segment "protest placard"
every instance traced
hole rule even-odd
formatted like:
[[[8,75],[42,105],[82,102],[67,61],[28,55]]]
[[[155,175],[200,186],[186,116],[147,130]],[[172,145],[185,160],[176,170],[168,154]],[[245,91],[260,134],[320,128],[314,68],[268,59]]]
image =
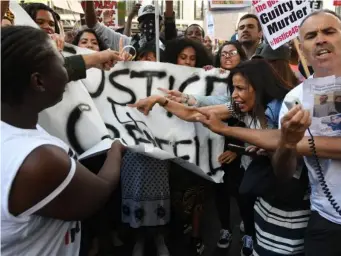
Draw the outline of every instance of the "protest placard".
[[[219,0],[210,0],[209,2],[211,11],[212,10],[216,10],[231,9],[236,9],[250,7],[251,5],[250,0],[227,0],[223,1]]]
[[[315,11],[323,9],[323,1],[321,0],[311,0],[310,3],[311,11]]]
[[[215,29],[214,22],[214,18],[211,12],[209,11],[207,11],[207,16],[206,14],[207,20],[207,35],[211,37],[211,39],[214,39]]]
[[[118,9],[119,1],[107,0],[95,0],[94,3],[95,10],[97,18],[98,21],[106,26],[111,27],[116,27],[118,24]],[[82,5],[84,9],[84,7],[85,1],[82,1]]]
[[[297,37],[299,30],[299,26],[304,18],[311,12],[310,1],[308,0],[297,1],[281,0],[253,0],[252,3],[254,7],[262,27],[264,35],[272,48],[272,49],[276,49],[282,45]]]

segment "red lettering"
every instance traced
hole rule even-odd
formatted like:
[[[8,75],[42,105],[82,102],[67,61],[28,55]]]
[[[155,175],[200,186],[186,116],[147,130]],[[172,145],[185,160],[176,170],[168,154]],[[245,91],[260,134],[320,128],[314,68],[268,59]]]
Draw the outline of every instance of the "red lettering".
[[[95,9],[99,9],[102,8],[102,1],[94,1],[94,5]]]

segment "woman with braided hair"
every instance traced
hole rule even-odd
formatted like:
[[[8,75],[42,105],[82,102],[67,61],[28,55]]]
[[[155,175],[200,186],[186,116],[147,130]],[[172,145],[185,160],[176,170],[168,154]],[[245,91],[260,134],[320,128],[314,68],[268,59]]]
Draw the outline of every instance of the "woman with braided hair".
[[[72,157],[67,153],[72,152],[69,146],[59,139],[49,134],[37,124],[39,113],[45,109],[53,106],[62,100],[64,91],[69,80],[64,64],[64,60],[57,50],[52,41],[44,31],[24,26],[9,26],[1,29],[1,61],[2,65],[1,124],[1,249],[2,255],[12,255],[73,256],[78,255],[80,249],[81,227],[80,220],[91,216],[104,205],[116,187],[120,176],[121,155],[124,148],[120,143],[113,143],[105,161],[97,175],[94,174]]]

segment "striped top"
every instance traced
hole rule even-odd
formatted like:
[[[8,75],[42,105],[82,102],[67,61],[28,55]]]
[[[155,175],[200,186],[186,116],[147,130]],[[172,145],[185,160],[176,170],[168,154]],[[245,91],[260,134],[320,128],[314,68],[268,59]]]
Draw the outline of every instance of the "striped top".
[[[308,192],[302,201],[301,207],[292,210],[284,209],[279,204],[263,198],[258,198],[254,206],[255,222],[256,241],[254,249],[254,255],[269,256],[292,255],[304,255],[304,238],[306,227],[307,227],[310,215],[310,205],[309,196]]]

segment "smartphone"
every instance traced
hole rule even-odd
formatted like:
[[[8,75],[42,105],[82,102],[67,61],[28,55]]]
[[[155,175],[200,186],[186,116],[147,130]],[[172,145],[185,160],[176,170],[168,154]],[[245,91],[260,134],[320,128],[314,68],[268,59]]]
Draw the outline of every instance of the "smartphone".
[[[257,156],[257,153],[255,152],[250,152],[246,151],[246,148],[244,147],[233,144],[228,144],[227,147],[230,151],[234,152],[241,155],[256,156]]]

